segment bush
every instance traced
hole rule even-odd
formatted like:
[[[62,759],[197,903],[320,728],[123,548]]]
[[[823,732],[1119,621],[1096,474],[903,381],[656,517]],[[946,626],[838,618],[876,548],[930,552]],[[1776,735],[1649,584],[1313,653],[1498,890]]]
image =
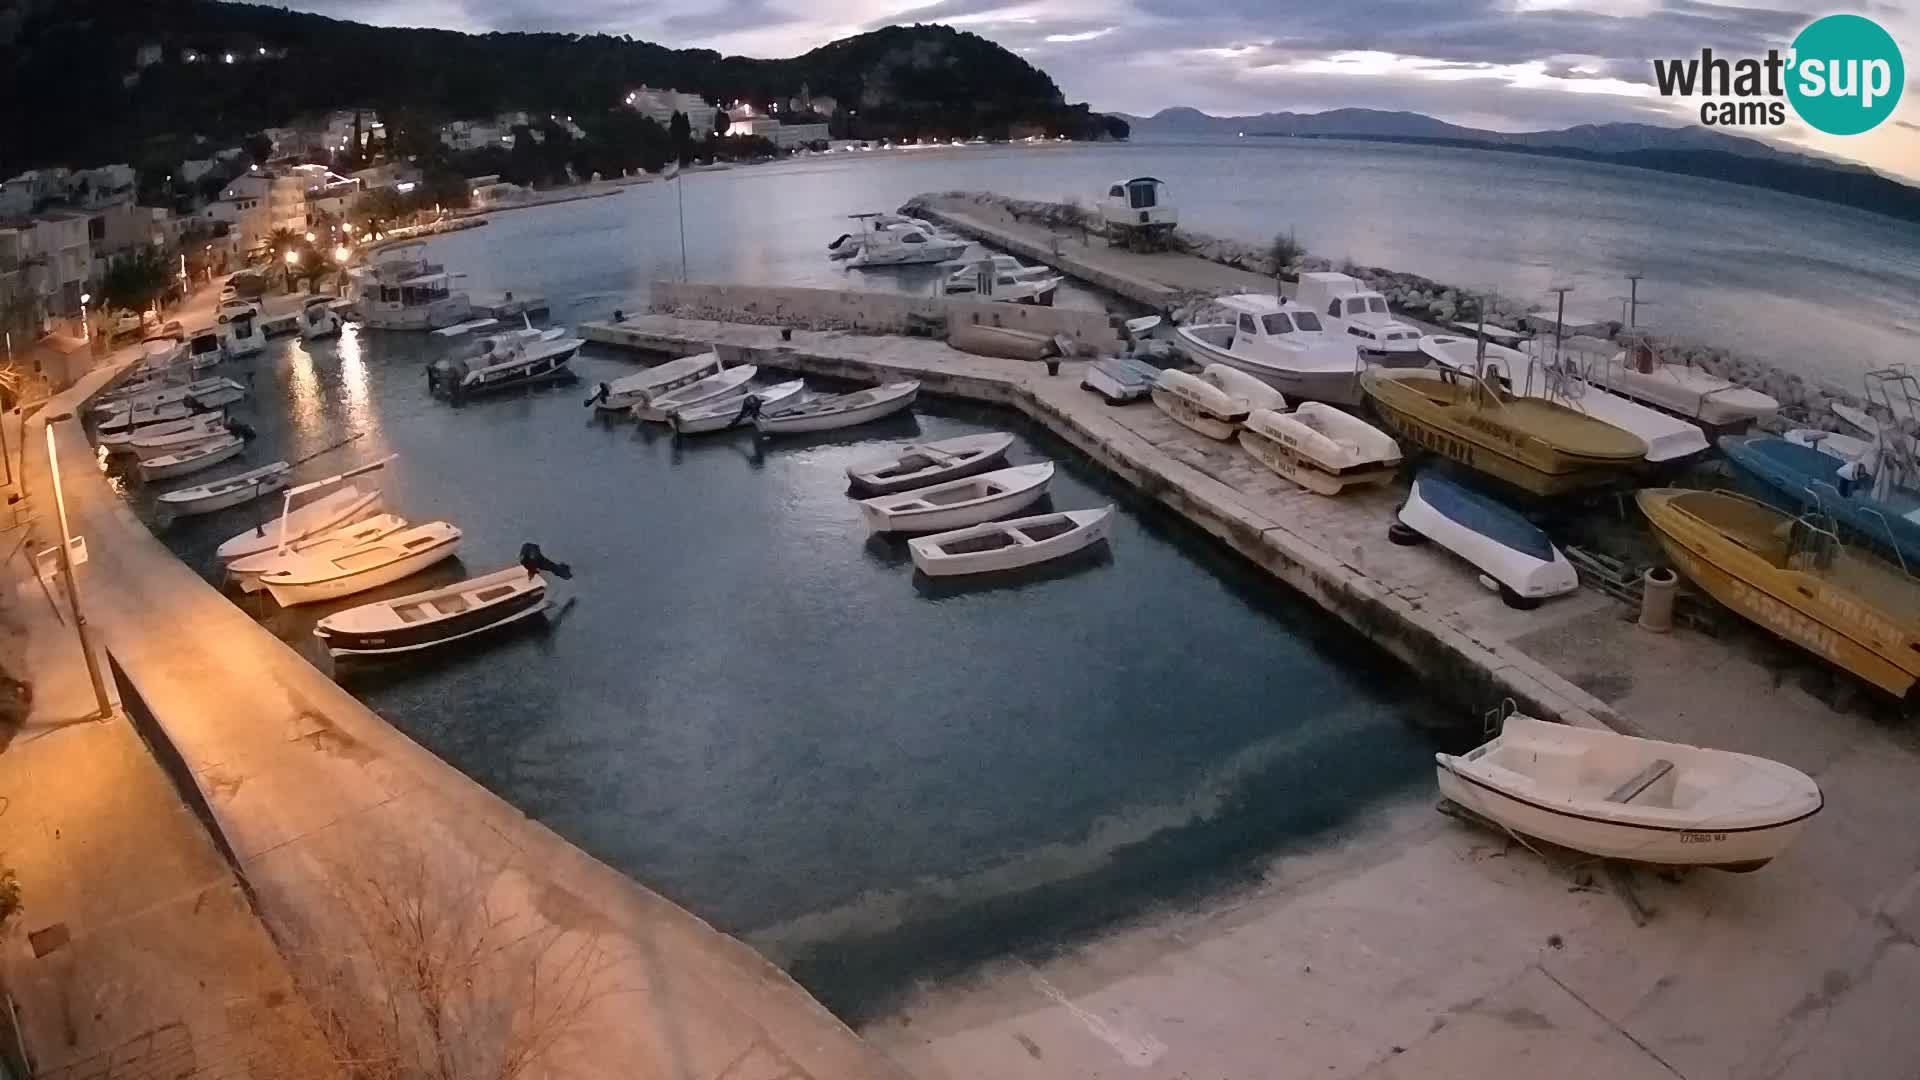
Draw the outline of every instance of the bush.
[[[1293,263],[1307,254],[1305,247],[1297,238],[1293,230],[1289,229],[1286,233],[1275,234],[1268,251],[1275,277],[1283,275]]]

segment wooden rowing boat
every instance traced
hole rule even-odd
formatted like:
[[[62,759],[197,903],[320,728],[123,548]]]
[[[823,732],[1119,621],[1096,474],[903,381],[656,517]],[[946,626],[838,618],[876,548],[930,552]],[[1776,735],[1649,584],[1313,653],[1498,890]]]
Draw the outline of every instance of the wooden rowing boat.
[[[880,462],[866,462],[850,465],[846,471],[854,490],[871,495],[904,491],[992,470],[1003,461],[1014,440],[1012,434],[996,432],[922,443],[910,444],[894,457]]]
[[[1060,512],[987,523],[910,540],[909,547],[914,566],[930,577],[956,576],[1021,569],[1074,554],[1107,538],[1113,507]]]
[[[1055,469],[1051,461],[1008,468],[908,491],[874,497],[860,503],[866,521],[873,532],[937,532],[960,528],[1006,516],[1025,508],[1045,495]]]

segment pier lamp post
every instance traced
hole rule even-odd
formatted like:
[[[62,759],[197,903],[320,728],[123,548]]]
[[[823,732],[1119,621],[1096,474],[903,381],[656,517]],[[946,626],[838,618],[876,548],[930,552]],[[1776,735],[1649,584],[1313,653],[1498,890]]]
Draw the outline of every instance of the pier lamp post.
[[[80,314],[83,328],[83,341],[91,342],[90,323],[87,307],[91,300],[91,294],[83,292],[80,297],[81,310]]]
[[[71,551],[72,543],[62,485],[53,425],[55,419],[71,419],[71,414],[58,418],[50,418],[44,426],[46,435],[49,471],[54,491],[59,529],[59,559],[75,629],[99,712],[92,719],[104,720],[112,716],[112,708],[89,636],[74,575]]]

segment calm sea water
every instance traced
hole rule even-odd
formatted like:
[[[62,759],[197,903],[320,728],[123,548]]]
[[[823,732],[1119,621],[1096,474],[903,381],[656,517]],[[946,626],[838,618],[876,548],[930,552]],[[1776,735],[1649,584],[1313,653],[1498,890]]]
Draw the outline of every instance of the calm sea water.
[[[689,275],[693,280],[887,288],[900,277],[845,270],[821,257],[824,245],[846,229],[845,214],[894,208],[916,193],[979,188],[1035,199],[1091,198],[1113,180],[1150,173],[1169,182],[1188,226],[1254,242],[1292,228],[1316,254],[1425,274],[1440,281],[1548,305],[1550,285],[1570,284],[1569,310],[1618,319],[1629,273],[1642,273],[1640,321],[1856,389],[1863,370],[1913,358],[1920,332],[1920,226],[1787,195],[1637,169],[1478,151],[1322,140],[1247,139],[1195,144],[1070,145],[854,155],[691,175],[677,194],[671,185],[645,186],[602,201],[495,215],[489,227],[435,241],[450,264],[468,269],[476,287],[540,287],[577,305],[557,317],[599,317],[681,270],[677,201],[684,199]],[[901,288],[932,289],[932,273],[906,277]]]

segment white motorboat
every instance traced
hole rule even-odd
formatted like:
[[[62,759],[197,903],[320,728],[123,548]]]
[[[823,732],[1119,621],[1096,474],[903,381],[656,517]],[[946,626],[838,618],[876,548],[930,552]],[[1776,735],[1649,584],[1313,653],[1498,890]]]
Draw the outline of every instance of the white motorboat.
[[[839,429],[877,420],[911,408],[920,385],[918,381],[909,380],[884,385],[846,394],[826,396],[789,404],[775,410],[764,410],[754,420],[755,429],[762,435],[805,433]]]
[[[338,336],[342,332],[343,321],[333,306],[333,297],[315,297],[305,301],[299,319],[299,328],[303,340],[315,340]]]
[[[732,396],[677,410],[669,416],[669,421],[676,434],[684,435],[720,431],[747,424],[762,410],[775,409],[796,398],[805,391],[805,380],[795,379],[768,387],[749,390]]]
[[[279,570],[298,569],[310,559],[324,560],[356,549],[411,527],[404,517],[383,513],[344,523],[283,546],[278,544],[269,550],[258,551],[235,559],[226,566],[228,579],[245,592],[255,592],[264,588],[259,579],[261,575]]]
[[[1048,267],[1025,267],[1010,255],[994,255],[988,258],[977,260],[952,272],[943,284],[946,295],[963,296],[999,302],[1051,305],[1062,279]]]
[[[397,581],[457,554],[462,532],[447,522],[436,521],[395,532],[366,544],[332,555],[305,554],[296,564],[260,574],[259,581],[283,608],[341,598]]]
[[[693,407],[724,398],[738,398],[758,372],[757,365],[747,364],[726,369],[679,388],[652,396],[632,407],[633,416],[641,420],[665,422],[679,409]]]
[[[334,657],[386,655],[416,652],[457,641],[543,614],[546,609],[546,580],[539,574],[518,565],[440,588],[349,608],[321,619],[312,631]]]
[[[258,497],[287,487],[290,482],[291,466],[286,462],[280,461],[198,485],[161,494],[156,501],[176,516],[204,514],[239,505]]]
[[[203,409],[215,408],[239,399],[218,400],[222,391],[230,389],[245,392],[238,383],[224,377],[212,377],[185,383],[171,383],[162,378],[148,380],[138,385],[125,387],[111,399],[103,399],[91,409],[92,413],[103,418],[137,408],[157,409],[162,406],[184,403]]]
[[[220,409],[242,400],[248,393],[247,388],[229,378],[217,377],[197,381],[187,385],[185,399],[190,406],[199,410],[209,410]]]
[[[624,412],[652,396],[669,392],[719,372],[722,364],[716,352],[707,352],[670,361],[613,381],[600,383],[588,403],[601,411]]]
[[[187,447],[169,454],[142,461],[139,465],[142,478],[148,482],[187,475],[212,466],[236,456],[244,450],[245,442],[240,437],[231,434]]]
[[[1113,507],[1099,509],[1067,511],[987,523],[910,540],[908,546],[915,566],[929,577],[956,576],[1019,569],[1071,555],[1107,538]]]
[[[913,490],[869,498],[860,503],[867,524],[873,532],[940,532],[998,519],[1023,509],[1045,495],[1055,468],[1051,462],[1011,467]]]
[[[1291,297],[1302,307],[1318,313],[1330,331],[1350,337],[1365,356],[1378,359],[1390,367],[1411,362],[1418,367],[1421,330],[1394,317],[1384,296],[1348,274],[1337,272],[1307,272],[1300,274]]]
[[[150,425],[170,422],[190,417],[197,411],[184,402],[177,401],[166,404],[158,405],[142,402],[116,411],[98,423],[97,430],[102,436],[136,430]]]
[[[1424,336],[1419,343],[1421,352],[1439,366],[1471,375],[1482,361],[1489,377],[1520,395],[1552,401],[1639,436],[1648,446],[1647,461],[1655,465],[1686,460],[1707,451],[1711,445],[1700,426],[1645,406],[1581,379],[1569,366],[1558,367],[1520,350],[1468,337],[1441,334]]]
[[[453,290],[453,277],[443,265],[431,262],[424,240],[383,248],[364,265],[348,270],[347,298],[362,323],[370,329],[434,330],[466,322],[473,311],[467,292]]]
[[[1253,375],[1291,398],[1357,406],[1362,398],[1358,380],[1364,364],[1352,339],[1326,333],[1316,312],[1261,294],[1238,294],[1220,298],[1216,303],[1219,315],[1201,315],[1205,321],[1176,328],[1176,344],[1197,364],[1222,363]]]
[[[543,330],[523,329],[483,337],[471,355],[437,360],[428,367],[430,387],[456,401],[472,395],[496,392],[568,377],[568,365],[584,343],[584,339],[568,336],[562,327]]]
[[[1529,610],[1543,599],[1572,592],[1580,586],[1575,570],[1545,532],[1502,503],[1427,468],[1416,475],[1406,502],[1398,512],[1398,522],[1419,536],[1435,542],[1479,569],[1510,607]]]
[[[211,328],[204,328],[193,333],[188,340],[188,362],[191,369],[196,371],[211,368],[227,358],[227,354],[225,344],[220,333]]]
[[[200,413],[181,419],[134,429],[125,429],[101,436],[98,443],[111,454],[135,454],[135,439],[148,440],[183,434],[189,436],[187,442],[198,441],[214,437],[226,431],[224,415],[217,413]]]
[[[1013,434],[997,432],[908,445],[897,455],[884,461],[872,461],[849,465],[846,471],[853,489],[868,495],[885,494],[909,490],[989,471],[1000,466],[1014,441]]]
[[[1318,494],[1333,496],[1349,487],[1387,483],[1396,474],[1403,457],[1394,439],[1366,422],[1321,402],[1306,402],[1291,414],[1259,408],[1251,412],[1238,434],[1240,444],[1251,456],[1278,474]]]
[[[126,447],[138,460],[143,462],[183,452],[232,435],[243,435],[241,431],[232,429],[218,414],[205,414],[213,418],[212,422],[166,434],[148,434],[163,425],[137,430]]]
[[[219,545],[215,553],[220,560],[229,563],[301,541],[309,537],[328,532],[374,511],[381,499],[378,489],[363,491],[352,485],[346,485],[296,509],[291,509],[276,521],[243,531]]]
[[[222,347],[227,358],[238,358],[259,353],[265,348],[266,337],[259,323],[259,314],[252,304],[238,303],[222,306],[218,315]]]
[[[849,244],[856,244],[857,248],[846,260],[850,266],[860,268],[928,264],[957,259],[968,247],[965,241],[943,239],[934,232],[918,224],[879,214],[849,215],[861,224],[859,236],[844,235],[830,246],[830,255]]]
[[[1106,357],[1091,362],[1083,372],[1082,388],[1098,394],[1109,404],[1117,405],[1136,401],[1150,394],[1162,369],[1132,357]]]
[[[1597,857],[1649,864],[1704,867],[1736,872],[1756,871],[1781,853],[1825,803],[1816,781],[1788,765],[1755,756],[1548,722],[1517,714],[1508,717],[1499,736],[1465,755],[1435,754],[1439,790],[1451,802],[1512,832]]]
[[[1696,422],[1720,432],[1732,432],[1768,418],[1778,410],[1778,402],[1770,396],[1691,366],[1660,361],[1652,345],[1642,340],[1604,363],[1594,363],[1585,373],[1589,382]]]
[[[1232,396],[1213,384],[1181,371],[1169,369],[1160,373],[1152,393],[1154,403],[1171,418],[1202,435],[1219,440],[1230,439],[1252,409],[1246,399]]]
[[[1245,400],[1250,410],[1257,409],[1284,411],[1287,407],[1285,396],[1266,383],[1235,368],[1222,364],[1209,364],[1204,367],[1199,376],[1201,380],[1214,386],[1229,396]]]
[[[163,334],[146,337],[141,343],[142,357],[138,364],[141,370],[148,372],[162,373],[187,359],[186,342],[179,336]]]

